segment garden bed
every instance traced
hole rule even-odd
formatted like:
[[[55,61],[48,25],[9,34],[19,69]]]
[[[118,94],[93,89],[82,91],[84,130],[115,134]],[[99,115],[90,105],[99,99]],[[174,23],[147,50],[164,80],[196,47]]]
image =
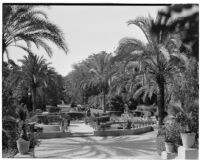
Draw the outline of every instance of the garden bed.
[[[94,131],[94,135],[97,136],[114,136],[129,135],[133,135],[142,134],[148,132],[153,131],[153,127],[151,126],[146,126],[146,127],[131,129],[109,129],[98,131]]]

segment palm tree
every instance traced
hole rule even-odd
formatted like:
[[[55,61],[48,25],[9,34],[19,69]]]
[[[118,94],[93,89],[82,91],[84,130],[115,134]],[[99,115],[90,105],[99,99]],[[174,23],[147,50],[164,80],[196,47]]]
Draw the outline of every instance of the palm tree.
[[[22,67],[19,73],[18,73],[20,77],[27,86],[29,86],[32,93],[32,97],[33,111],[35,111],[36,106],[36,102],[37,90],[38,88],[43,86],[47,87],[47,84],[55,78],[56,73],[53,68],[49,67],[49,63],[46,63],[46,59],[45,59],[42,57],[36,56],[38,55],[29,54],[28,56],[24,56],[24,59],[20,60],[18,60],[22,63]]]
[[[86,65],[88,66],[90,75],[91,75],[90,79],[86,83],[87,86],[92,87],[97,87],[99,92],[101,93],[101,99],[103,111],[106,112],[106,103],[105,101],[107,92],[108,92],[111,80],[112,75],[116,72],[115,71],[112,67],[112,55],[107,53],[104,51],[103,51],[98,54],[95,54],[89,57],[87,62]]]
[[[66,52],[68,51],[62,31],[54,24],[50,22],[49,21],[47,16],[43,11],[34,9],[38,7],[37,5],[3,5],[3,57],[5,52],[6,53],[9,60],[8,46],[14,46],[19,47],[24,50],[30,52],[31,46],[31,44],[35,44],[37,48],[41,47],[45,49],[49,56],[53,55],[52,54],[52,50],[47,41],[51,41]],[[22,45],[25,41],[26,46],[17,44],[19,41]]]
[[[137,82],[133,81],[134,77],[136,77],[137,73],[135,71],[136,64],[135,62],[131,63],[125,60],[126,61],[119,61],[114,60],[115,62],[114,67],[116,68],[116,72],[115,73],[112,77],[112,82],[110,87],[109,94],[112,95],[114,94],[120,96],[121,94],[124,103],[127,103],[128,99],[133,98],[130,96],[134,93],[132,93],[135,89],[136,85],[133,85]]]
[[[151,31],[153,25],[156,23],[161,23],[159,17],[155,21],[151,17],[147,18],[139,17],[134,20],[128,21],[128,25],[134,24],[140,28],[143,32],[147,40],[147,44],[146,44],[139,40],[132,38],[125,38],[121,40],[117,52],[117,53],[121,60],[125,57],[129,59],[129,61],[137,61],[140,69],[140,72],[143,76],[142,80],[143,87],[145,84],[146,75],[151,79],[150,83],[154,86],[157,85],[156,87],[158,92],[157,95],[158,108],[159,118],[159,125],[163,124],[164,113],[165,109],[165,88],[166,84],[168,84],[175,74],[180,73],[181,69],[183,69],[184,65],[187,60],[186,56],[185,56],[179,52],[179,48],[181,45],[181,40],[180,42],[178,33],[170,34],[169,30],[160,30],[160,33]],[[146,89],[152,89],[152,92],[155,88],[150,86]]]

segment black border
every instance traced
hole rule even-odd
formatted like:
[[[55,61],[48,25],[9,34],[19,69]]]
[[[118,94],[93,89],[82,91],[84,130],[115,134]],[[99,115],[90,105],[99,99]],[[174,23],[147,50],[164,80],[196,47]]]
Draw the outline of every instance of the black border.
[[[28,5],[48,5],[63,6],[167,6],[171,5],[170,3],[166,4],[162,3],[163,4],[153,3],[148,4],[146,3],[147,4],[143,3],[145,4],[133,3],[42,3],[44,2],[40,3],[25,3],[21,2],[23,3],[3,3],[3,5],[25,5],[23,4]]]

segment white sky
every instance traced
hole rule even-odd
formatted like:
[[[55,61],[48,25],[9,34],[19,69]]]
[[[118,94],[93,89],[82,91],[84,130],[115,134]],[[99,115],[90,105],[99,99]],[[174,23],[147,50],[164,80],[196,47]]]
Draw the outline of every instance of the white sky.
[[[50,62],[52,62],[52,66],[55,67],[56,71],[61,75],[66,76],[72,69],[72,64],[76,63],[88,57],[88,55],[102,51],[113,52],[116,48],[120,39],[124,37],[133,37],[145,41],[144,35],[142,33],[135,25],[127,26],[126,22],[131,19],[134,19],[139,16],[148,16],[149,13],[152,17],[156,17],[157,11],[164,7],[160,6],[52,6],[49,8],[40,8],[48,14],[49,20],[61,28],[65,35],[65,38],[69,48],[69,53],[66,55],[62,50],[58,49],[55,45],[51,44],[54,54],[51,58],[48,57],[44,50],[40,49],[40,50],[33,49],[34,53],[44,56]],[[10,58],[14,60],[21,59],[27,53],[15,47],[9,47]]]

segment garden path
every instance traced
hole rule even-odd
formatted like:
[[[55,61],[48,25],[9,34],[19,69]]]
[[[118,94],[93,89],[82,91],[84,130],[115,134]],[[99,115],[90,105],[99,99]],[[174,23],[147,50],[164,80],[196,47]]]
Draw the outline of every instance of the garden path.
[[[35,154],[36,158],[65,158],[69,159],[74,158],[74,159],[81,158],[111,158],[115,159],[115,158],[119,159],[123,158],[123,159],[127,158],[136,159],[160,159],[156,151],[155,140],[156,135],[156,131],[151,132],[139,135],[133,135],[113,137],[114,136],[104,137],[91,136],[75,137],[58,138],[52,139],[46,139],[42,140],[40,146],[35,148]]]

